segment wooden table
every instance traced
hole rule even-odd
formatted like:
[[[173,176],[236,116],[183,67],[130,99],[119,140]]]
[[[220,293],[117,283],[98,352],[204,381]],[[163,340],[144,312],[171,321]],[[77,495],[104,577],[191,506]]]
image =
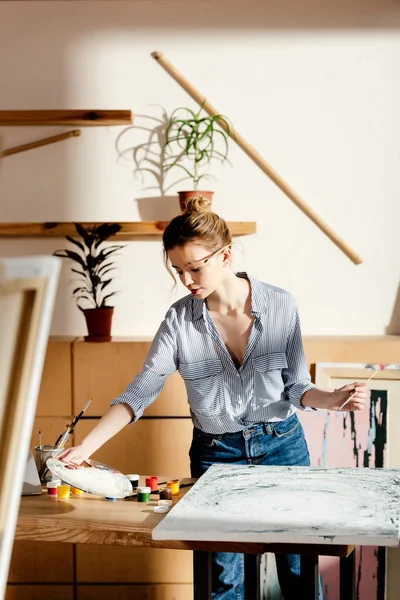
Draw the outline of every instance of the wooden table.
[[[148,504],[139,503],[135,500],[123,500],[111,502],[99,497],[88,495],[67,500],[57,500],[44,493],[40,496],[22,497],[15,539],[22,540],[87,544],[99,544],[189,550],[193,551],[194,571],[194,600],[208,600],[211,596],[211,553],[215,551],[236,552],[245,553],[245,597],[254,600],[260,599],[260,585],[259,568],[261,555],[266,552],[281,553],[296,553],[301,555],[302,578],[306,591],[301,600],[313,600],[318,597],[318,555],[340,556],[341,593],[340,600],[355,600],[355,547],[346,545],[341,546],[327,545],[274,544],[166,540],[158,541],[152,539],[152,531],[166,515],[153,513],[153,508],[157,503],[158,495],[154,495]],[[178,502],[189,488],[181,488],[181,495],[174,499],[174,503]],[[186,484],[195,480],[185,480]]]

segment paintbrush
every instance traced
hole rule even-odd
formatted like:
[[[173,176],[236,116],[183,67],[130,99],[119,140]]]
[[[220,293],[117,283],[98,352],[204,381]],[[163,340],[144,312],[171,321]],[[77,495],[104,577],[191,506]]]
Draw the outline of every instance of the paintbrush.
[[[91,398],[86,404],[79,414],[75,416],[71,423],[66,425],[66,426],[59,436],[54,446],[54,449],[62,449],[65,445],[67,441],[72,433],[76,425],[90,404],[93,398]],[[41,468],[39,472],[39,476],[42,481],[47,471],[47,466],[45,462]]]
[[[345,405],[355,396],[356,392],[356,391],[339,407],[338,411],[342,410]],[[365,383],[367,384],[378,372],[379,371],[375,371],[369,378]]]
[[[83,415],[91,403],[92,397],[86,404],[79,414],[72,420],[71,424],[67,424],[66,428],[62,432],[54,445],[54,449],[60,449],[64,447],[66,443],[73,431],[76,425]]]

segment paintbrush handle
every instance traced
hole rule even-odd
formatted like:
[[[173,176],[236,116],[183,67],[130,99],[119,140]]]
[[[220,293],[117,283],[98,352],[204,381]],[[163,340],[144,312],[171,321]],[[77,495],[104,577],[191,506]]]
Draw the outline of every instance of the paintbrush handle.
[[[71,434],[71,426],[69,426],[64,433],[57,445],[56,448],[59,449],[63,448],[68,440]]]
[[[65,434],[68,428],[68,425],[66,425],[66,426],[61,433],[57,439],[54,445],[54,447],[55,449],[59,447],[60,442]]]
[[[71,424],[71,425],[72,430],[83,415],[87,409],[91,402],[91,400],[89,400],[79,414],[80,415],[75,416]]]
[[[341,411],[346,404],[355,396],[356,392],[355,390],[354,393],[339,407],[338,411]],[[378,372],[379,371],[375,371],[368,379],[365,383],[366,385]]]
[[[354,392],[339,408],[338,410],[341,411],[346,404],[354,397],[356,392]]]

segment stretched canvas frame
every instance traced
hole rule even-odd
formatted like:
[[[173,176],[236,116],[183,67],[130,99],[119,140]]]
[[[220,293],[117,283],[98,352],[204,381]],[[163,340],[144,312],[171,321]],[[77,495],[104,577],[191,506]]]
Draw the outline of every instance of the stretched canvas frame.
[[[382,390],[387,391],[390,398],[390,413],[391,417],[388,421],[387,439],[391,442],[387,445],[385,467],[400,468],[400,438],[397,434],[396,428],[400,417],[400,364],[358,363],[341,363],[316,363],[315,368],[315,382],[318,387],[330,389],[335,389],[346,383],[351,383],[355,381],[362,381],[366,382],[375,371],[378,371],[367,385],[370,390]]]
[[[400,365],[394,364],[341,363],[315,363],[315,383],[319,388],[332,390],[356,381],[366,382],[375,371],[377,372],[367,386],[371,391],[371,401],[366,410],[356,413],[321,411],[315,414],[298,412],[299,417],[303,425],[313,465],[321,466],[396,467],[400,466],[396,457],[400,457],[400,441],[397,441],[396,424],[400,415],[400,403],[395,401],[400,398]],[[386,596],[386,551],[382,548],[359,548],[357,552],[357,595],[364,600],[384,600]],[[338,567],[334,559],[323,557],[320,562],[324,595],[335,600],[338,596],[335,571]]]
[[[60,260],[54,257],[36,256],[32,257],[0,259],[0,598],[4,597],[26,463],[28,453],[51,321],[60,268]]]

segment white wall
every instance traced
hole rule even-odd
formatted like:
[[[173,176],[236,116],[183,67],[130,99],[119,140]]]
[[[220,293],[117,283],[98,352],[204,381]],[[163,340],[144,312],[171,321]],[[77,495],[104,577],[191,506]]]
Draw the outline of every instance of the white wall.
[[[365,260],[357,267],[232,143],[230,154],[232,167],[216,168],[215,210],[228,220],[257,220],[258,234],[240,239],[234,266],[291,291],[299,303],[304,335],[384,334],[388,327],[400,334],[400,317],[396,311],[400,269],[400,237],[398,233],[400,212],[400,85],[398,75],[400,56],[400,7],[387,0],[378,0],[316,3],[312,0],[262,3],[252,0],[238,4],[222,1],[149,0],[141,2],[0,2],[0,109],[91,108],[132,109],[136,115],[160,116],[159,104],[168,112],[180,105],[195,106],[188,96],[149,55],[153,50],[161,50],[180,70],[292,186]],[[154,181],[137,179],[130,149],[144,138],[136,128],[83,128],[81,137],[4,159],[0,165],[0,221],[139,221],[137,199],[155,193],[144,189]],[[185,291],[172,291],[169,277],[162,264],[160,241],[128,242],[119,263],[118,295],[113,331],[115,335],[153,335],[169,304]],[[70,296],[69,268],[65,263],[51,333],[80,335],[86,331],[83,319]],[[0,255],[39,253],[65,247],[64,240],[1,240]],[[7,127],[2,130],[6,148],[65,130],[59,127]],[[150,123],[137,116],[136,126]]]

